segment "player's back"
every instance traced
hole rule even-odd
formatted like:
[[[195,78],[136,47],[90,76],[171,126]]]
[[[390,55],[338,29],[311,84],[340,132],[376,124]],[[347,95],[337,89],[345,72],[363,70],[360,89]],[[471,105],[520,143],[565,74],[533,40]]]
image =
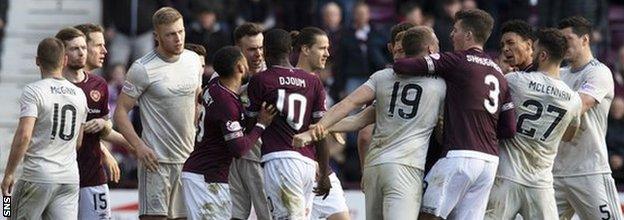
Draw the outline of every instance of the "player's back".
[[[588,64],[576,70],[566,67],[561,69],[561,79],[571,88],[575,91],[581,94],[587,95],[595,99],[597,105],[588,109],[581,117],[581,126],[574,139],[570,142],[562,143],[553,169],[554,176],[566,176],[587,174],[610,173],[609,160],[605,138],[607,127],[608,115],[614,95],[614,85],[611,71],[607,66],[593,58]]]
[[[517,124],[517,132],[514,138],[503,140],[501,146],[500,162],[498,176],[532,187],[552,187],[552,168],[559,144],[570,123],[579,123],[582,104],[579,96],[561,80],[550,77],[540,72],[513,72],[505,76],[509,84],[513,102],[516,108]]]
[[[247,113],[251,116],[255,116],[259,111],[263,102],[277,107],[279,114],[265,131],[262,136],[262,161],[270,160],[275,157],[297,157],[300,155],[294,155],[288,152],[296,151],[307,158],[315,159],[315,148],[311,145],[301,148],[294,148],[292,145],[292,136],[307,130],[313,118],[320,119],[323,115],[325,111],[325,102],[324,89],[320,80],[317,76],[300,69],[293,69],[277,66],[273,66],[262,72],[255,74],[251,79],[248,88],[248,94],[250,102],[250,106]]]
[[[400,76],[395,74],[391,67],[374,73],[365,84],[375,92],[375,99],[376,121],[374,131],[365,162],[365,166],[372,166],[384,163],[397,163],[423,169],[428,148],[429,140],[443,105],[446,92],[446,85],[444,81],[436,76],[418,77]]]
[[[76,157],[76,148],[81,126],[87,116],[87,105],[84,93],[70,82],[64,79],[48,78],[29,84],[25,88],[20,103],[22,107],[20,115],[36,117],[34,128],[30,145],[25,155],[22,179],[33,182],[79,184],[79,178]]]
[[[227,183],[228,179],[229,166],[234,156],[226,145],[226,141],[242,136],[242,123],[244,110],[238,96],[226,88],[216,79],[208,85],[202,94],[202,101],[200,109],[199,122],[194,149],[187,160],[184,165],[183,171],[192,172],[204,175],[206,181]],[[225,121],[226,118],[234,118],[239,120]],[[220,127],[223,123],[227,126],[224,128]]]

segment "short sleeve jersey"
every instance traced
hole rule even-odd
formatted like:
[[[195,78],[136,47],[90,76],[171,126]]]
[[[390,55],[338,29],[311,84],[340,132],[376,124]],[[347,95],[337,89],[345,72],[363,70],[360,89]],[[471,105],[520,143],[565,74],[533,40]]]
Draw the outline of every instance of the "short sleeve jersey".
[[[142,126],[142,139],[154,150],[159,162],[170,163],[184,163],[193,149],[195,132],[194,120],[196,99],[196,91],[201,87],[201,75],[203,71],[197,54],[185,49],[176,61],[168,62],[159,57],[158,53],[154,50],[133,63],[128,72],[122,91],[129,96],[138,99]]]
[[[425,170],[424,166],[431,134],[436,124],[443,105],[446,92],[446,85],[444,81],[436,76],[423,77],[405,76],[397,76],[390,67],[375,73],[363,84],[373,90],[375,94],[375,103],[376,119],[375,128],[365,161],[365,167],[388,163],[396,163]]]
[[[326,111],[325,106],[325,95],[324,88],[318,76],[300,69],[293,69],[277,66],[273,66],[262,72],[255,74],[250,80],[248,87],[248,94],[250,105],[247,109],[247,114],[252,117],[256,117],[260,109],[263,102],[277,107],[279,114],[274,119],[271,125],[266,129],[262,135],[262,148],[261,150],[263,162],[268,159],[264,156],[270,153],[284,151],[295,151],[308,158],[315,159],[316,149],[311,145],[300,148],[293,148],[292,143],[293,135],[306,131],[313,120],[320,119]],[[272,154],[279,158],[279,154]]]
[[[25,87],[20,100],[20,117],[35,117],[36,119],[30,145],[24,157],[23,173],[21,179],[32,182],[66,184],[79,184],[79,172],[78,172],[76,147],[82,123],[86,121],[88,108],[84,93],[77,87],[65,79],[48,78],[29,84]]]
[[[599,61],[594,59],[584,66],[577,70],[573,70],[568,67],[561,70],[561,78],[569,87],[581,94],[592,96],[597,101],[596,106],[591,108],[581,116],[581,123],[580,128],[572,142],[562,142],[554,164],[553,173],[556,176],[571,176],[604,173],[611,173],[609,162],[605,137],[607,128],[608,114],[614,95],[614,83],[610,69]]]
[[[578,94],[567,86],[563,81],[548,76],[540,72],[514,72],[505,75],[510,87],[513,102],[516,110],[517,126],[517,132],[513,138],[502,140],[499,166],[497,176],[528,186],[544,188],[552,187],[553,181],[552,168],[559,144],[569,125],[579,126],[582,103]]]

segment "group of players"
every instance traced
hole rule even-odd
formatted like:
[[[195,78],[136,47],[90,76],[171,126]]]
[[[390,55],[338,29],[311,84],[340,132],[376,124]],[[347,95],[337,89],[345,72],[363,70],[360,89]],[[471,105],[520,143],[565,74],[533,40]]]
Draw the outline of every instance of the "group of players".
[[[483,45],[491,33],[494,20],[483,10],[466,10],[458,12],[451,36],[455,51],[439,53],[437,36],[430,28],[403,23],[394,26],[388,47],[395,59],[393,67],[376,72],[360,87],[326,112],[324,87],[315,72],[323,70],[330,54],[327,33],[311,26],[292,33],[279,29],[265,31],[255,24],[243,24],[234,31],[235,44],[216,51],[213,62],[215,73],[202,87],[203,52],[195,46],[185,50],[183,18],[175,9],[166,7],[155,12],[153,20],[156,49],[133,63],[128,72],[113,117],[118,132],[112,129],[108,114],[106,81],[89,71],[102,67],[106,52],[102,28],[91,23],[63,29],[53,38],[46,38],[38,45],[36,62],[44,79],[27,85],[20,99],[20,118],[2,184],[3,195],[13,195],[12,217],[30,219],[109,219],[111,215],[106,176],[107,168],[113,181],[120,179],[115,159],[100,142],[107,141],[128,148],[139,160],[139,210],[141,219],[248,219],[252,207],[259,219],[350,219],[339,179],[328,166],[331,133],[360,130],[374,123],[374,131],[369,146],[361,148],[367,219],[514,219],[518,213],[526,219],[570,219],[575,213],[583,219],[622,219],[616,191],[607,161],[605,138],[607,115],[613,95],[613,83],[609,69],[592,57],[590,49],[591,24],[583,18],[573,17],[562,20],[558,27],[534,31],[523,21],[513,21],[503,24],[502,61],[498,64],[483,51]],[[430,138],[435,129],[440,130],[445,156],[438,160],[425,177],[424,169]],[[136,104],[139,108],[143,130],[140,138],[127,116]],[[23,173],[15,184],[14,172],[23,158]],[[290,53],[298,54],[297,67],[290,63]],[[356,115],[347,115],[367,104],[366,108]],[[560,68],[565,57],[571,66]]]

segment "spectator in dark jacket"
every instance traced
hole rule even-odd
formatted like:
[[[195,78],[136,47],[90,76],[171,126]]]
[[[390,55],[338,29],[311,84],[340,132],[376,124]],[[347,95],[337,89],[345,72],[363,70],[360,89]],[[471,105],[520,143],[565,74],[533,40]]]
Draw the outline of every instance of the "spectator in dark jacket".
[[[215,2],[205,1],[197,1],[193,5],[194,19],[186,30],[186,42],[200,45],[204,47],[206,52],[205,60],[206,66],[205,74],[210,74],[213,72],[212,67],[212,60],[216,51],[221,48],[232,44],[231,37],[231,31],[225,23],[220,21],[220,15],[218,12],[222,9],[221,5]]]

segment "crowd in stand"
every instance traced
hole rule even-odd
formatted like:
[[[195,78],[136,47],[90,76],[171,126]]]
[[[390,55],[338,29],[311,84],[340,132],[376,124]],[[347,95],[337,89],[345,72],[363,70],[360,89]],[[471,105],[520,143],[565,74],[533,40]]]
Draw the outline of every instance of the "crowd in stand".
[[[535,27],[552,26],[562,18],[574,15],[581,15],[594,23],[593,46],[594,53],[600,61],[611,64],[614,77],[616,97],[611,108],[607,140],[614,177],[618,183],[624,184],[624,2],[601,0],[590,1],[582,0],[371,0],[364,1],[349,0],[143,0],[105,0],[103,4],[103,25],[106,31],[109,53],[107,57],[107,66],[102,73],[109,81],[110,105],[113,110],[117,94],[121,89],[127,67],[134,61],[154,48],[151,16],[161,6],[173,6],[183,14],[186,28],[186,42],[204,46],[207,52],[204,75],[213,74],[212,57],[217,50],[232,43],[232,29],[245,22],[258,23],[266,30],[276,27],[288,30],[297,30],[307,26],[317,26],[326,31],[330,39],[330,61],[326,69],[319,74],[330,94],[328,105],[335,103],[366,81],[372,73],[388,66],[391,62],[391,55],[386,47],[390,37],[390,26],[400,22],[409,22],[432,27],[440,38],[440,51],[452,51],[452,45],[449,36],[452,26],[455,12],[465,8],[481,8],[491,13],[496,22],[494,29],[485,49],[494,57],[498,57],[500,34],[500,24],[510,19],[519,19],[527,21]],[[333,155],[333,168],[339,174],[345,187],[359,187],[360,172],[355,134],[350,134],[345,148]],[[136,159],[124,160],[131,155],[122,149],[114,147],[113,151],[119,160],[124,174],[120,187],[132,187],[136,178]],[[135,127],[140,127],[139,118],[135,115]]]

